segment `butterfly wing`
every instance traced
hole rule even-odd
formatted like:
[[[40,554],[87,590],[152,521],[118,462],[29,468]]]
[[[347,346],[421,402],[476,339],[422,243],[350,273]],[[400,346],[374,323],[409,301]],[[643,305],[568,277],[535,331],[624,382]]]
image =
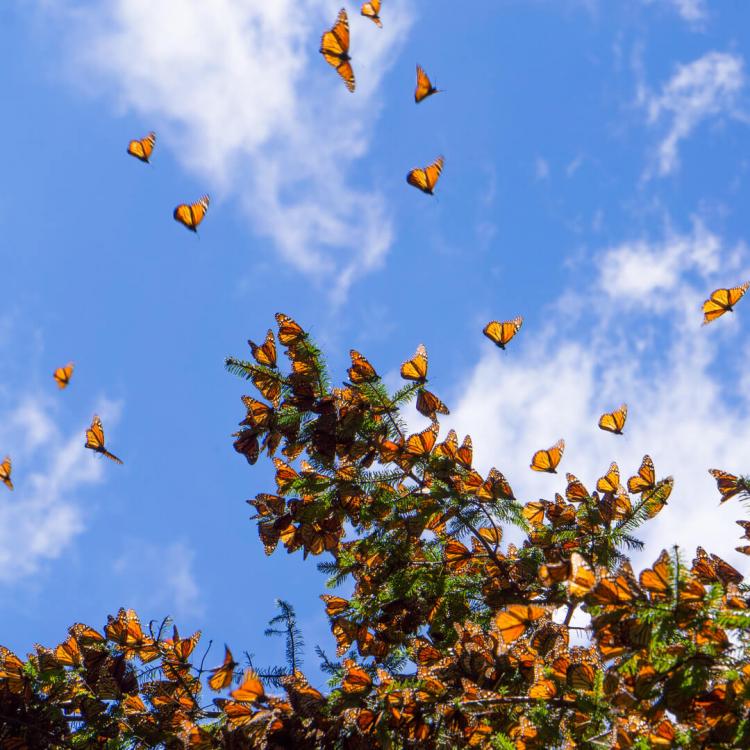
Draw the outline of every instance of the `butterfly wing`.
[[[12,463],[10,457],[6,457],[0,465],[0,480],[7,486],[9,490],[15,489],[11,480]]]
[[[68,386],[73,372],[74,366],[72,362],[69,362],[66,366],[58,368],[54,371],[53,376],[59,389],[63,389]]]

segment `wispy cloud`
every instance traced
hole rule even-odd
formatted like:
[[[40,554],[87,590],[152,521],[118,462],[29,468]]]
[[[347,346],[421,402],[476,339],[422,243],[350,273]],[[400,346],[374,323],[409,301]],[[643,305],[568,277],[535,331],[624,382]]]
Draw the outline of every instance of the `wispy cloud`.
[[[645,452],[653,456],[659,476],[675,475],[675,490],[666,510],[643,529],[648,547],[641,560],[654,558],[662,546],[680,542],[688,551],[701,544],[732,560],[739,557],[732,549],[739,534],[733,520],[742,516],[739,506],[718,508],[718,493],[706,469],[715,467],[747,473],[750,426],[744,416],[750,406],[747,391],[732,386],[733,373],[727,362],[725,347],[736,346],[740,322],[747,328],[750,309],[701,329],[700,304],[714,285],[721,285],[750,275],[748,251],[742,246],[730,247],[697,220],[690,232],[680,233],[670,229],[658,240],[641,239],[603,250],[590,280],[561,295],[545,331],[524,330],[504,354],[489,346],[460,387],[461,396],[442,426],[473,434],[477,464],[485,471],[493,464],[506,473],[518,496],[530,500],[565,490],[564,472],[574,472],[590,488],[613,460],[617,460],[625,479],[636,471]],[[533,451],[553,444],[561,436],[567,441],[560,476],[536,474],[527,468]],[[625,401],[629,404],[629,420],[622,438],[597,429],[598,416]]]
[[[411,25],[411,10],[405,0],[390,1],[381,31],[355,13],[351,16],[353,61],[358,89],[352,96],[318,54],[320,33],[335,22],[337,8],[322,0],[277,0],[259,3],[255,0],[117,0],[64,14],[74,51],[78,83],[114,100],[118,106],[141,116],[146,127],[160,130],[159,148],[171,148],[184,167],[205,180],[207,189],[238,200],[256,233],[272,238],[281,257],[300,270],[338,280],[332,294],[341,299],[355,279],[381,264],[392,242],[392,230],[386,198],[376,187],[355,187],[352,177],[353,167],[366,155],[379,108],[377,92]]]
[[[708,17],[708,10],[706,0],[644,0],[644,3],[651,5],[657,4],[670,6],[683,20],[693,24],[703,21]]]
[[[64,434],[55,420],[55,405],[50,400],[36,396],[26,396],[0,416],[0,443],[13,460],[15,491],[0,493],[0,584],[11,584],[36,573],[45,562],[59,558],[85,529],[85,514],[76,499],[76,492],[80,487],[102,481],[104,466],[98,458],[83,448],[85,423],[81,423],[70,434]],[[114,425],[120,405],[109,402],[100,402],[97,410]]]
[[[652,92],[644,84],[639,87],[638,103],[645,109],[649,124],[664,131],[656,153],[655,166],[647,171],[646,177],[653,176],[654,171],[660,176],[666,176],[676,171],[679,166],[679,147],[704,121],[725,116],[745,119],[741,113],[739,98],[746,81],[743,57],[733,54],[713,51],[690,63],[678,66],[673,76],[662,87],[660,92]]]
[[[168,544],[156,544],[141,540],[127,540],[127,551],[116,559],[113,566],[115,573],[125,577],[128,605],[138,610],[171,615],[178,618],[197,616],[203,613],[200,591],[193,572],[194,552],[185,541],[174,541]]]

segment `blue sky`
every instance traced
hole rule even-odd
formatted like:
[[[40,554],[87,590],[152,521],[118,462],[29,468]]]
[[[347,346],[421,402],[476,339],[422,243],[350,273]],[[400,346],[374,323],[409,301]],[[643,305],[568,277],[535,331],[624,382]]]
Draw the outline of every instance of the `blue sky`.
[[[98,626],[121,605],[135,607],[145,619],[174,615],[184,630],[202,627],[207,637],[256,654],[260,664],[282,659],[282,648],[261,636],[279,595],[296,605],[309,643],[308,668],[318,676],[312,645],[330,643],[314,561],[279,554],[265,559],[244,500],[272,487],[272,472],[262,463],[251,469],[231,448],[231,435],[244,413],[239,397],[252,389],[223,370],[225,355],[246,355],[246,339],[261,340],[276,311],[287,312],[315,334],[343,379],[350,346],[362,350],[395,384],[398,365],[423,341],[428,347],[434,388],[453,410],[442,426],[471,432],[480,469],[498,465],[522,497],[552,496],[564,480],[528,472],[530,453],[566,437],[564,466],[590,486],[614,458],[628,476],[648,451],[661,475],[675,475],[674,498],[650,531],[644,563],[675,540],[690,550],[700,541],[744,569],[735,547],[740,508],[717,508],[717,493],[705,468],[748,472],[748,307],[702,330],[700,304],[711,290],[750,279],[748,200],[750,9],[745,4],[676,0],[494,0],[472,4],[384,0],[381,32],[349,2],[357,92],[351,96],[317,53],[320,34],[335,18],[341,0],[215,0],[118,0],[105,4],[75,0],[13,0],[0,8],[0,43],[6,59],[0,249],[4,271],[0,315],[0,454],[14,457],[15,493],[0,492],[0,604],[4,645],[25,652],[35,642],[56,643],[77,619]],[[101,414],[111,449],[126,461],[120,468],[82,450],[83,432],[94,411]],[[198,239],[171,220],[172,207],[208,192],[213,200]],[[506,354],[497,351],[480,334],[485,322],[523,314],[525,326]],[[405,184],[406,171],[440,155],[447,159],[434,199]],[[621,439],[596,431],[597,416],[624,401],[631,407],[628,428]],[[125,156],[127,142],[154,129],[158,139],[151,166]],[[414,65],[419,61],[444,93],[413,105]],[[50,372],[71,359],[77,364],[72,386],[59,394]]]

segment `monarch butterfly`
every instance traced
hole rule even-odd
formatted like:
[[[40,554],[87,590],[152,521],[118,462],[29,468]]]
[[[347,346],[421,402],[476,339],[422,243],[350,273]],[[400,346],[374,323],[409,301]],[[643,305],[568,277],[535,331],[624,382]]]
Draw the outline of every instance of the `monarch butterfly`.
[[[557,687],[553,681],[547,678],[548,679],[542,679],[534,683],[530,689],[528,694],[529,698],[536,700],[547,700],[553,698],[557,695]]]
[[[225,643],[225,656],[222,665],[211,672],[211,676],[208,681],[210,688],[215,691],[219,691],[224,689],[230,685],[234,674],[234,670],[237,665],[233,658],[232,652]]]
[[[148,135],[141,139],[130,141],[127,149],[127,153],[148,164],[156,142],[156,135],[152,130]]]
[[[265,699],[265,693],[263,685],[255,671],[251,669],[247,669],[244,674],[242,682],[239,687],[230,693],[231,697],[238,702],[254,703]]]
[[[597,488],[600,492],[613,494],[617,492],[620,486],[620,479],[619,468],[616,462],[612,462],[606,474],[597,481]]]
[[[431,426],[420,432],[412,435],[407,438],[404,448],[405,453],[412,456],[424,456],[429,454],[432,450],[435,444],[439,429],[438,422],[433,422]]]
[[[368,673],[363,669],[350,660],[346,660],[345,665],[347,669],[342,682],[342,689],[345,695],[352,696],[359,696],[368,693],[372,687],[372,679]]]
[[[652,568],[646,569],[640,575],[639,580],[640,586],[650,592],[652,599],[664,599],[669,597],[671,593],[673,579],[671,561],[667,552],[663,550],[658,559]]]
[[[743,492],[747,492],[746,488],[742,485],[739,477],[724,471],[710,468],[709,472],[717,482],[717,486],[721,494],[721,503],[725,502],[734,496]]]
[[[580,480],[574,475],[570,473],[566,473],[566,479],[568,483],[566,490],[566,499],[570,502],[581,502],[587,500],[591,497],[589,492]]]
[[[0,480],[7,486],[9,490],[15,489],[11,480],[11,472],[12,466],[10,457],[6,457],[0,465]]]
[[[357,351],[352,349],[350,355],[352,366],[348,369],[348,373],[351,383],[355,384],[367,383],[375,380],[379,377],[375,369],[367,359],[362,354]]]
[[[272,368],[276,368],[276,347],[273,332],[269,329],[265,340],[262,345],[256,345],[252,340],[248,340],[248,345],[250,346],[252,355],[258,364]]]
[[[339,13],[336,24],[322,35],[320,52],[328,63],[336,69],[350,92],[355,92],[355,77],[350,62],[351,58],[348,53],[350,41],[348,18],[346,10],[342,8]]]
[[[729,289],[722,288],[714,290],[709,297],[703,304],[703,308],[704,318],[703,325],[706,325],[727,312],[733,311],[734,306],[744,295],[748,288],[750,288],[750,281],[749,281],[740,286]]]
[[[556,468],[559,464],[565,449],[565,443],[562,438],[550,448],[545,450],[540,450],[534,453],[530,466],[532,470],[543,472],[556,473]]]
[[[197,228],[204,218],[209,206],[210,200],[209,195],[205,195],[196,202],[191,204],[180,204],[174,209],[173,216],[175,220],[181,223],[190,230],[197,233]]]
[[[636,494],[655,488],[655,468],[652,460],[649,455],[645,455],[643,459],[637,475],[633,476],[628,479],[627,486],[630,492]]]
[[[414,168],[406,175],[406,181],[426,194],[433,195],[434,188],[441,174],[443,168],[444,160],[444,156],[440,156],[431,164],[423,168]]]
[[[74,364],[70,361],[66,366],[58,368],[54,371],[53,376],[59,389],[63,389],[68,386],[74,369]]]
[[[568,588],[570,595],[577,598],[581,598],[587,594],[594,586],[596,582],[594,571],[585,559],[578,552],[572,552],[570,560],[570,574],[568,584]]]
[[[434,86],[421,66],[417,64],[416,69],[417,80],[414,98],[416,103],[419,103],[428,97],[440,91]]]
[[[471,437],[467,433],[461,445],[456,452],[456,459],[464,468],[469,469],[471,468],[473,457],[473,445]]]
[[[599,428],[605,431],[609,431],[615,434],[621,435],[627,418],[627,404],[622,404],[618,409],[611,413],[605,413],[601,415],[598,424]]]
[[[417,410],[422,414],[435,422],[438,414],[448,415],[450,413],[448,407],[433,393],[423,388],[419,390],[416,405]]]
[[[136,655],[145,663],[159,657],[159,651],[153,638],[145,635],[142,629],[140,621],[135,611],[131,609],[126,610],[121,607],[116,618],[110,615],[104,630],[106,637],[121,648],[126,658],[129,659]]]
[[[471,551],[463,544],[458,540],[451,538],[447,542],[444,548],[444,556],[447,568],[453,572],[459,572],[471,562],[473,555]]]
[[[381,5],[381,0],[370,0],[370,2],[365,2],[362,6],[361,11],[361,15],[369,18],[380,28],[382,28],[382,23],[379,16]]]
[[[278,337],[281,344],[285,346],[293,346],[305,339],[306,334],[302,328],[290,317],[282,313],[276,313],[275,316],[279,330],[278,331]]]
[[[402,378],[419,382],[423,382],[426,380],[428,368],[428,358],[426,349],[424,345],[420,343],[413,357],[402,364],[400,372]]]
[[[101,421],[98,415],[94,415],[92,421],[91,426],[86,431],[86,438],[85,447],[90,449],[107,457],[119,464],[123,464],[122,460],[108,451],[105,447],[104,433]]]
[[[523,318],[519,316],[511,320],[503,322],[493,321],[489,322],[483,330],[483,334],[500,348],[503,349],[517,333],[520,329],[523,322]]]
[[[320,597],[324,602],[326,606],[326,614],[330,617],[338,616],[349,608],[349,601],[341,597],[330,595],[321,595]]]
[[[500,612],[495,619],[495,623],[501,636],[505,643],[509,643],[520,637],[529,625],[547,614],[547,610],[543,607],[535,605],[521,605],[515,604],[510,606],[505,610]]]

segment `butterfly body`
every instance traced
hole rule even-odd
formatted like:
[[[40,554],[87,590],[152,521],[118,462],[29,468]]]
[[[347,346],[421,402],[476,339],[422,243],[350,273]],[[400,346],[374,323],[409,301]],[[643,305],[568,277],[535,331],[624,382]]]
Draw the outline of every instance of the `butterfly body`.
[[[444,162],[444,156],[439,156],[433,163],[423,168],[414,168],[407,174],[406,179],[407,183],[430,195],[434,195],[434,189],[442,171]]]
[[[188,229],[196,233],[198,225],[202,222],[209,207],[210,199],[208,195],[203,195],[197,202],[190,204],[180,204],[174,209],[173,216],[175,220],[182,224]]]
[[[322,35],[320,52],[328,63],[335,68],[350,92],[354,92],[356,84],[352,67],[350,63],[349,46],[350,41],[348,17],[345,9],[340,9],[336,24]]]
[[[103,455],[109,458],[119,464],[123,464],[122,460],[107,450],[105,446],[103,427],[100,418],[94,414],[91,425],[86,431],[86,438],[85,447]]]

